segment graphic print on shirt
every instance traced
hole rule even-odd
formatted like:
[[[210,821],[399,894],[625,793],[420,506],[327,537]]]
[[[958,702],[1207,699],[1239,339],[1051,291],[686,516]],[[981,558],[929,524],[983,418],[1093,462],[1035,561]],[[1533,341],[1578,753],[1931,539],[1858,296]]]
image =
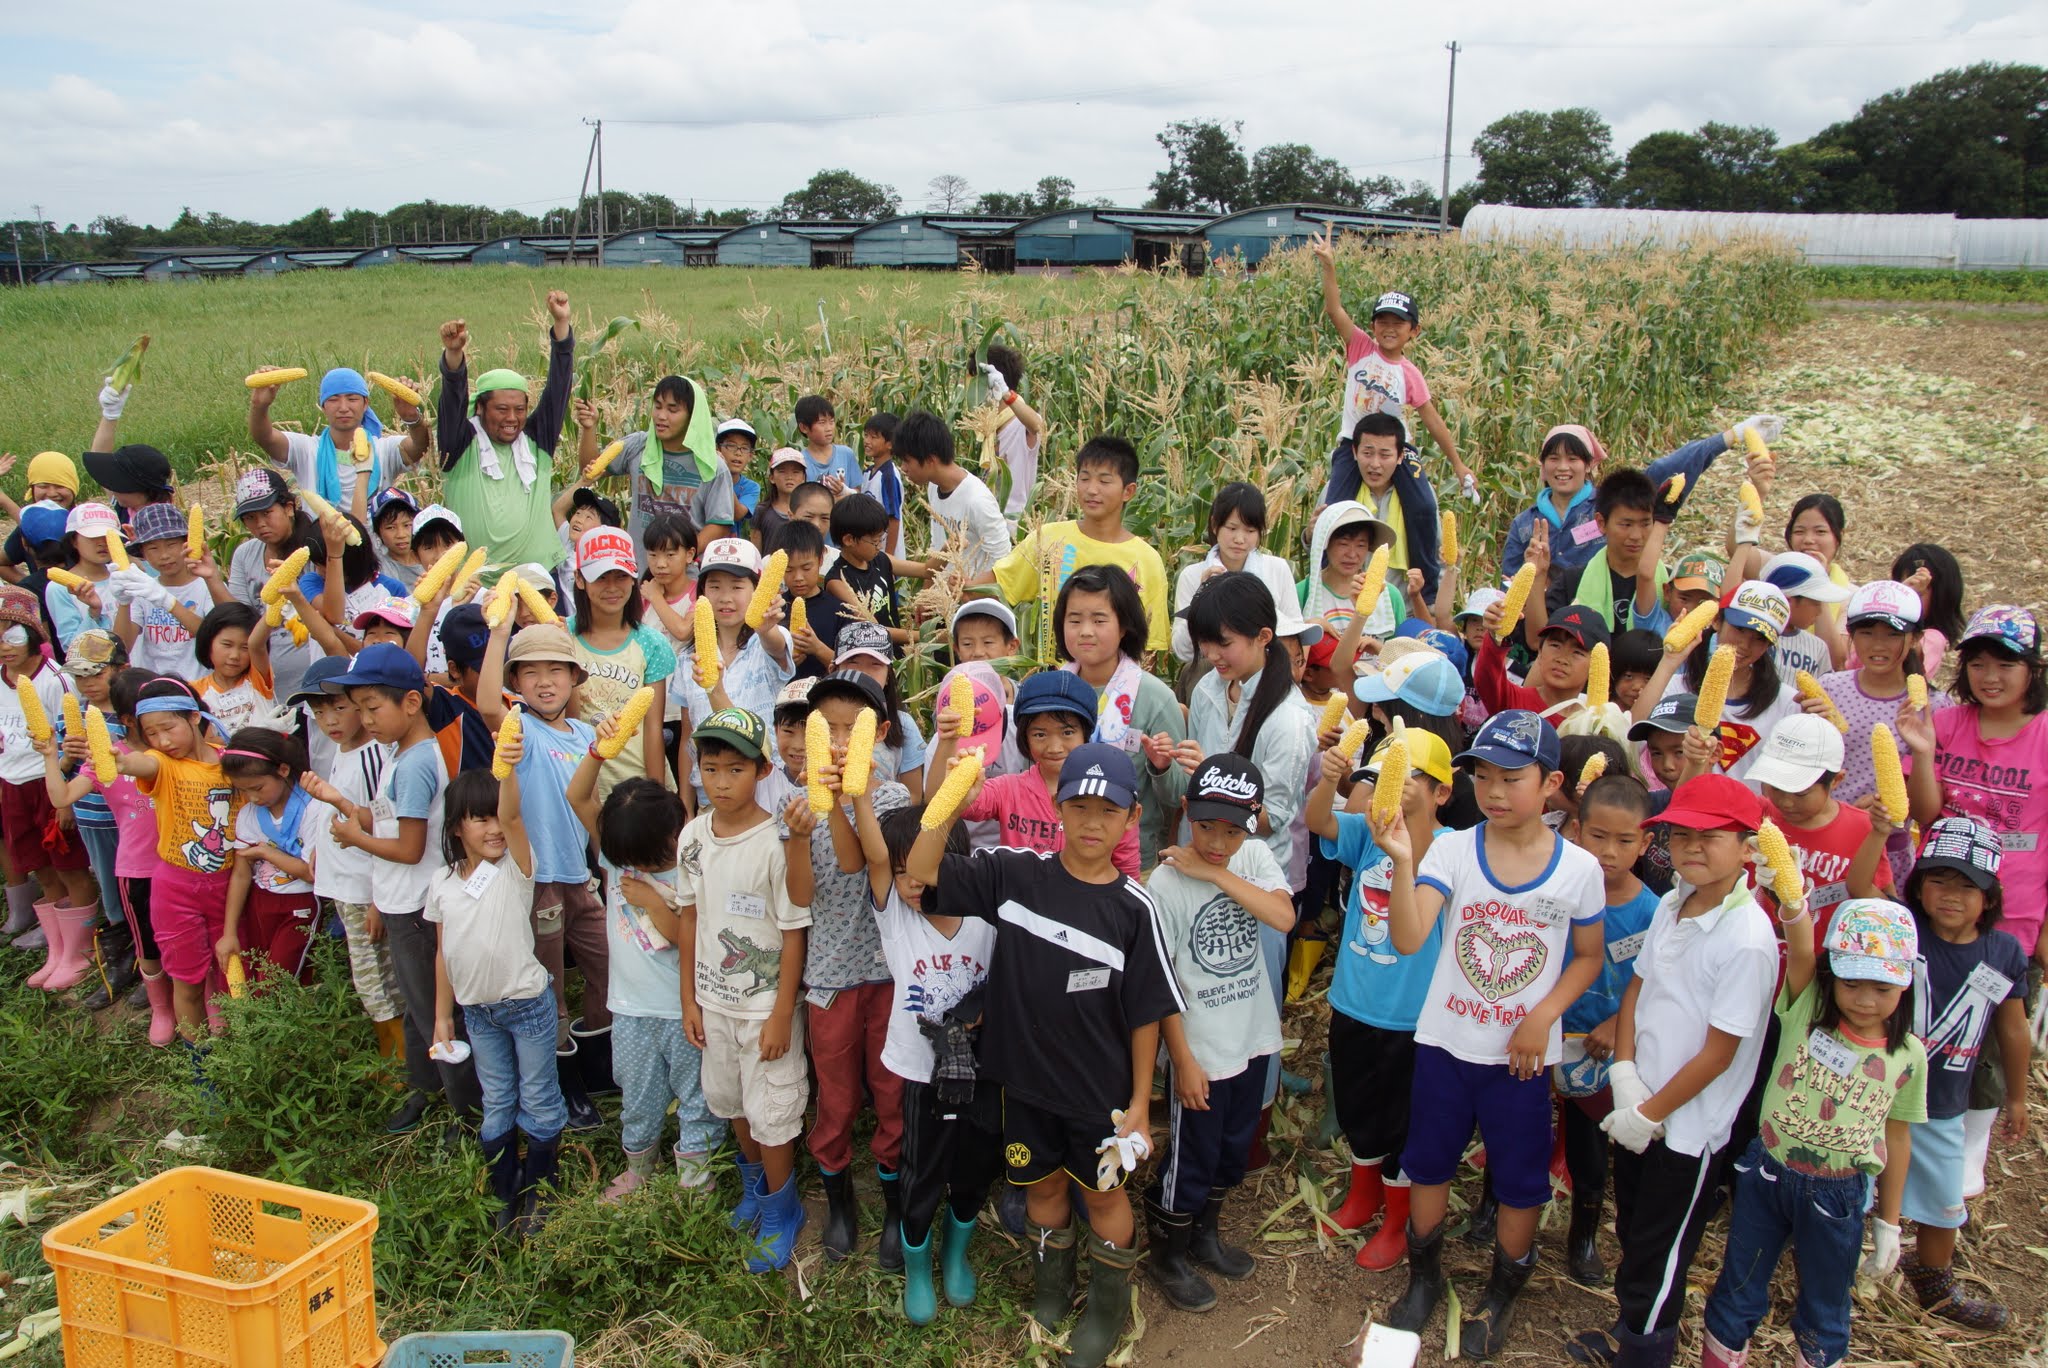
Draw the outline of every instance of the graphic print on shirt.
[[[745,991],[749,994],[778,986],[780,973],[780,947],[765,947],[728,927],[717,932],[718,942],[725,952],[720,963],[720,972],[729,978],[738,974],[752,974],[756,981]]]
[[[2014,981],[1987,964],[1979,964],[1934,1020],[1928,1021],[1928,1009],[1935,997],[1925,955],[1915,960],[1913,1006],[1914,1015],[1913,1032],[1924,1044],[1931,1067],[1965,1075],[1973,1069],[1994,1013],[2010,993]]]
[[[1369,412],[1383,413],[1403,419],[1406,401],[1406,379],[1401,367],[1374,349],[1366,353],[1350,371],[1347,378],[1356,388],[1346,409],[1355,428],[1355,419]]]
[[[1391,875],[1392,859],[1383,855],[1372,868],[1359,872],[1359,917],[1357,938],[1350,948],[1378,964],[1395,964],[1400,958],[1390,945],[1389,905],[1390,897],[1387,885]]]
[[[1839,1168],[1827,1162],[1829,1154],[1859,1153],[1866,1140],[1881,1164],[1886,1154],[1884,1127],[1895,1098],[1912,1071],[1904,1067],[1894,1081],[1884,1055],[1871,1052],[1841,1074],[1813,1056],[1810,1037],[1798,1045],[1792,1058],[1780,1066],[1777,1084],[1784,1094],[1783,1105],[1771,1108],[1760,1122],[1760,1135],[1766,1147],[1784,1155],[1788,1166],[1821,1177],[1848,1176],[1855,1168]]]
[[[234,791],[227,788],[208,789],[206,800],[210,824],[190,823],[195,838],[180,847],[181,853],[192,870],[202,873],[216,873],[226,867],[230,854],[226,827]]]
[[[1720,768],[1724,772],[1731,768],[1759,744],[1762,739],[1761,734],[1753,727],[1724,715],[1719,727],[1718,735],[1721,751],[1719,762]]]
[[[2034,790],[2030,766],[1988,765],[1979,757],[1945,750],[1936,751],[1945,798],[1944,815],[1971,817],[2002,833],[2013,833],[2022,821],[2028,800]],[[2008,839],[2006,849],[2015,849]]]
[[[962,951],[949,950],[917,959],[911,967],[912,980],[905,989],[904,1010],[920,1020],[938,1022],[987,977],[989,965],[976,956]]]
[[[1524,990],[1541,976],[1548,957],[1548,948],[1536,924],[1520,907],[1495,899],[1461,907],[1454,942],[1457,964],[1482,1003],[1454,997],[1448,1006],[1456,1013],[1502,1025],[1516,1024],[1526,1013],[1525,1007],[1502,1013],[1493,1005]]]

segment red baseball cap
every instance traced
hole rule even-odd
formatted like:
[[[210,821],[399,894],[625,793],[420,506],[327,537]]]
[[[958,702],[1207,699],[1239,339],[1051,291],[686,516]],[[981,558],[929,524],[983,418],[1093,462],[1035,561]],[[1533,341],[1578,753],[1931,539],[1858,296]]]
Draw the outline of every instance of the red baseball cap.
[[[1705,774],[1687,780],[1675,790],[1665,811],[1644,821],[1643,827],[1665,824],[1701,831],[1736,829],[1757,831],[1765,818],[1761,798],[1743,783],[1723,774]]]

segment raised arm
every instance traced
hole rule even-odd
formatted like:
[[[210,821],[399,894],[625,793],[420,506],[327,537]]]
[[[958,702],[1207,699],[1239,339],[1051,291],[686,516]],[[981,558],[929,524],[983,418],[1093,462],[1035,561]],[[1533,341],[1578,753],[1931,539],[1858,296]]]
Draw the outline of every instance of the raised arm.
[[[1324,236],[1310,239],[1311,251],[1320,265],[1323,310],[1337,332],[1340,340],[1347,348],[1357,327],[1342,304],[1334,256],[1334,228],[1326,223]]]
[[[574,343],[568,294],[553,289],[547,296],[547,306],[552,319],[548,367],[542,392],[526,424],[526,433],[533,442],[552,455],[559,442],[567,415],[574,376]]]
[[[597,784],[604,762],[592,746],[580,762],[569,783],[567,797],[572,809],[594,840],[599,836],[599,819],[602,805],[596,794]],[[601,723],[600,736],[609,736],[610,722]],[[480,684],[480,693],[484,686]]]
[[[475,437],[469,414],[469,386],[466,365],[468,330],[465,320],[455,319],[440,325],[442,352],[440,362],[441,390],[436,409],[436,437],[444,470],[454,467]]]
[[[534,869],[533,855],[527,830],[524,826],[521,805],[520,786],[515,777],[499,782],[499,822],[507,843],[507,851],[523,875],[531,877]]]
[[[271,418],[271,410],[279,392],[279,387],[273,385],[254,388],[249,391],[250,404],[248,416],[248,427],[252,441],[273,461],[282,464],[288,455],[289,445],[286,435],[275,427]]]

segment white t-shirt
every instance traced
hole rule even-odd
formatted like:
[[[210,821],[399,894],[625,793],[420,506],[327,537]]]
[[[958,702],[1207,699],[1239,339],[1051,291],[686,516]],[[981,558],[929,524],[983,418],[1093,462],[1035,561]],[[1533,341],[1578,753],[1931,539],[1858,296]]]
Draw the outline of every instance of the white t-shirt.
[[[1024,511],[1035,485],[1042,443],[1039,435],[1031,432],[1021,420],[1012,415],[996,435],[996,452],[1009,468],[1012,479],[1011,491],[1002,511],[1013,520]]]
[[[303,645],[294,644],[287,627],[269,629],[269,659],[274,693],[277,698],[287,698],[298,689],[310,664],[324,655],[322,648],[309,637]],[[272,548],[251,537],[237,545],[229,560],[228,585],[230,596],[238,602],[258,605],[260,589],[267,581],[271,572],[266,563]],[[310,734],[316,772],[325,772],[319,768],[324,748],[327,759],[332,760],[333,746],[315,726]]]
[[[940,493],[936,485],[925,486],[933,524],[932,535],[933,549],[940,549],[957,533],[965,539],[965,549],[960,558],[969,585],[991,582],[995,563],[1012,552],[1012,532],[991,490],[978,476],[967,472],[949,495]]]
[[[319,493],[317,470],[320,442],[318,434],[280,432],[288,445],[284,464],[299,487]],[[405,468],[401,450],[404,439],[402,435],[388,434],[373,439],[371,444],[376,460],[372,490],[379,489],[393,482]],[[336,469],[340,495],[334,502],[340,511],[352,512],[356,477],[353,454],[348,449],[336,448]]]
[[[331,826],[337,813],[332,807],[320,803],[318,821],[312,828],[316,895],[345,903],[364,906],[372,902],[372,856],[358,848],[338,846],[331,838]],[[333,763],[321,772],[334,787],[353,804],[367,807],[373,805],[389,755],[388,748],[368,741],[351,751],[338,753]],[[326,739],[316,726],[314,733]]]
[[[1209,567],[1222,565],[1212,546],[1203,559],[1182,569],[1177,576],[1173,605],[1175,615],[1171,627],[1172,651],[1184,663],[1194,660],[1195,648],[1186,619],[1180,615],[1188,606],[1204,582],[1204,576]],[[1247,557],[1244,570],[1258,576],[1272,594],[1278,617],[1283,621],[1300,616],[1300,599],[1292,569],[1284,559],[1255,549]]]
[[[442,956],[456,1003],[463,1005],[483,1005],[535,998],[547,990],[547,972],[534,955],[531,922],[533,883],[509,856],[494,862],[480,862],[466,879],[456,868],[442,866],[433,872],[423,914],[426,921],[441,924]]]
[[[1279,1051],[1282,1041],[1278,1005],[1265,978],[1265,962],[1261,947],[1261,923],[1222,890],[1163,865],[1155,868],[1147,885],[1187,1008],[1181,1019],[1189,1047],[1202,1071],[1213,1081],[1242,1074],[1250,1060]],[[1258,840],[1247,840],[1230,862],[1228,870],[1261,889],[1288,892],[1287,877],[1271,851]]]
[[[738,1020],[766,1020],[772,1013],[783,967],[781,960],[783,932],[811,926],[809,909],[792,904],[787,893],[786,827],[773,815],[735,836],[722,838],[713,833],[714,813],[708,809],[686,826],[680,839],[681,888],[684,901],[696,908],[695,989],[700,1009]],[[798,857],[809,858],[807,842]]]
[[[195,637],[168,609],[139,603],[128,603],[129,614],[137,629],[135,641],[129,652],[131,666],[190,682],[204,672],[197,661]],[[196,578],[185,585],[163,587],[193,612],[203,618],[215,605],[206,581]]]
[[[282,838],[297,837],[299,858],[307,859],[317,839],[331,827],[334,810],[326,804],[311,799],[300,812],[296,832],[284,830],[280,818],[273,817]],[[252,887],[266,892],[285,895],[315,892],[314,884],[289,876],[268,860],[258,860],[253,868]],[[276,843],[289,854],[294,852],[280,842],[273,842],[265,828],[256,803],[243,804],[236,817],[235,846],[238,850]]]
[[[1819,636],[1808,630],[1782,633],[1775,647],[1781,679],[1794,680],[1797,671],[1807,671],[1817,678],[1834,670],[1831,654],[1827,645]]]
[[[1762,748],[1762,743],[1779,721],[1801,711],[1796,686],[1782,682],[1777,698],[1754,717],[1739,716],[1740,699],[1731,694],[1724,709],[1719,731],[1721,749],[1720,770],[1755,789],[1759,786],[1750,782],[1748,777]],[[1674,675],[1663,696],[1691,692],[1682,669]]]
[[[14,686],[0,686],[0,779],[11,784],[41,783],[45,770],[43,758],[30,741],[17,690]],[[67,691],[67,677],[53,665],[41,661],[38,672],[33,676],[35,691],[53,728],[60,723],[63,696]]]
[[[606,876],[606,932],[610,954],[607,1002],[613,1015],[680,1021],[682,1014],[680,991],[680,958],[678,949],[655,930],[637,907],[627,902],[623,896],[622,871],[609,861],[600,861]],[[678,872],[673,869],[651,876],[635,870],[633,874],[674,890],[678,887]]]
[[[1595,856],[1554,836],[1551,863],[1535,881],[1517,888],[1500,887],[1488,868],[1484,844],[1488,823],[1436,838],[1416,874],[1418,888],[1426,885],[1442,893],[1443,946],[1417,1023],[1416,1040],[1475,1064],[1506,1064],[1509,1039],[1520,1022],[1554,986],[1564,966],[1566,948],[1576,925],[1599,925],[1605,912],[1604,876]],[[1543,1063],[1550,1065],[1562,1059],[1562,1025],[1553,1021]]]
[[[1641,985],[1635,1009],[1635,1060],[1643,1083],[1654,1093],[1663,1087],[1704,1048],[1709,1026],[1741,1038],[1733,1062],[1665,1120],[1667,1146],[1687,1155],[1703,1155],[1727,1143],[1734,1119],[1754,1081],[1773,1001],[1778,963],[1777,941],[1769,917],[1740,882],[1720,906],[1700,916],[1681,919],[1677,913],[1693,889],[1681,880],[1659,901],[1633,966]]]
[[[951,937],[942,934],[927,917],[909,908],[892,886],[886,904],[873,908],[883,951],[894,982],[894,994],[881,1058],[884,1066],[903,1079],[930,1083],[934,1062],[933,1047],[918,1025],[920,1020],[939,1021],[987,977],[998,929],[993,921],[964,917]]]

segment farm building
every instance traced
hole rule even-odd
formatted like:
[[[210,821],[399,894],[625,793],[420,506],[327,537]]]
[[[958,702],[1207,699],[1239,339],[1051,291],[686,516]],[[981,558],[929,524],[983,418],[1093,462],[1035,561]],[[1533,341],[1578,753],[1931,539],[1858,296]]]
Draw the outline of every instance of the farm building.
[[[144,280],[189,280],[242,274],[247,266],[264,253],[245,252],[221,252],[161,257],[147,263],[143,272]]]
[[[768,266],[829,267],[850,265],[852,256],[851,236],[867,225],[856,222],[819,221],[815,222],[773,221],[730,229],[716,241],[716,264],[723,266]]]
[[[1047,215],[1020,224],[1015,231],[1015,260],[1018,267],[1112,265],[1129,261],[1149,270],[1178,256],[1183,265],[1198,271],[1207,258],[1201,231],[1215,216],[1193,212],[1114,209],[1071,209]]]
[[[1256,207],[1211,221],[1203,230],[1211,257],[1240,256],[1245,266],[1255,266],[1270,252],[1299,247],[1328,227],[1339,233],[1376,237],[1417,232],[1434,233],[1440,230],[1436,219],[1392,214],[1379,214],[1327,206],[1296,203]]]
[[[1007,272],[1014,266],[1015,248],[1014,233],[1022,218],[960,215],[911,215],[881,221],[853,233],[851,263],[855,266],[874,266],[955,269],[971,258],[984,270]]]
[[[54,265],[44,269],[32,278],[35,284],[70,284],[87,282],[142,279],[146,262],[138,260],[121,262],[77,263]]]
[[[391,244],[371,249],[360,254],[351,262],[351,269],[358,269],[407,262],[456,265],[467,264],[479,245],[473,243],[447,243],[443,244]]]
[[[656,265],[663,266],[708,266],[716,263],[716,242],[731,230],[717,225],[638,229],[616,234],[604,240],[604,265],[619,267]]]
[[[595,262],[600,239],[593,235],[520,235],[500,238],[476,247],[468,259],[472,264],[539,266],[565,263],[573,256]]]
[[[250,260],[242,269],[246,275],[270,275],[305,269],[339,269],[349,267],[364,251],[358,247],[325,249],[281,250],[262,253]]]
[[[1774,237],[1790,243],[1808,264],[1963,269],[2008,269],[2048,265],[2048,220],[1961,220],[1946,214],[1765,214],[1593,209],[1537,209],[1481,204],[1470,211],[1462,227],[1466,235],[1482,241],[1560,240],[1569,247],[1599,248],[1640,244],[1675,245],[1692,240],[1715,241],[1738,237]]]

